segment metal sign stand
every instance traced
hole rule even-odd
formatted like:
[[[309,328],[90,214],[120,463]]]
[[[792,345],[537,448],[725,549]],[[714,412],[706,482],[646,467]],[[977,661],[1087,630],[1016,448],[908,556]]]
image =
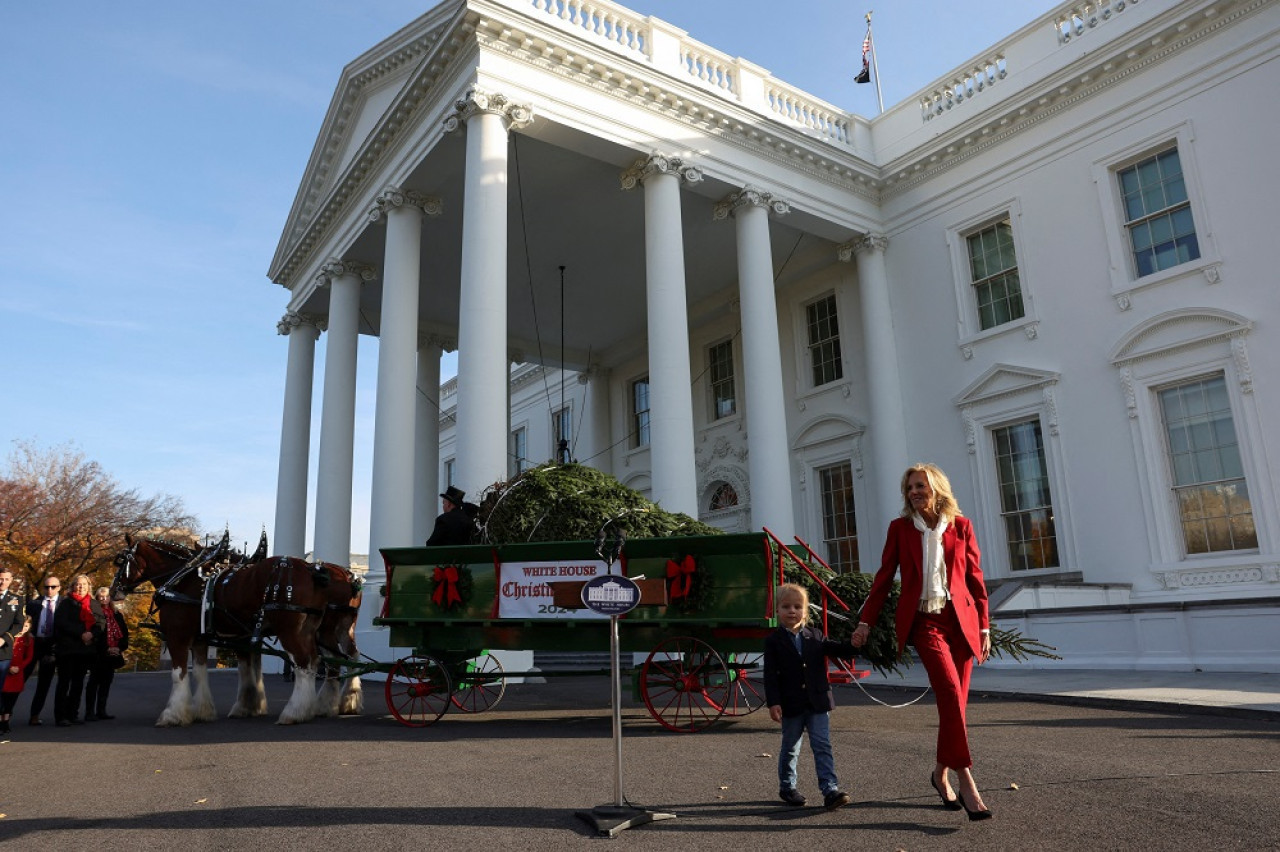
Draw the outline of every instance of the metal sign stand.
[[[676,814],[654,811],[629,805],[624,801],[622,771],[621,679],[618,617],[640,603],[640,589],[631,579],[612,574],[612,566],[620,554],[624,538],[620,535],[606,548],[603,535],[597,541],[597,553],[609,566],[608,582],[623,587],[624,594],[629,593],[626,601],[600,602],[592,600],[590,594],[595,581],[589,582],[582,590],[583,604],[594,611],[610,615],[611,684],[612,726],[615,756],[614,804],[599,805],[588,811],[577,811],[576,816],[594,827],[599,836],[615,837],[624,830],[656,821],[675,818]]]

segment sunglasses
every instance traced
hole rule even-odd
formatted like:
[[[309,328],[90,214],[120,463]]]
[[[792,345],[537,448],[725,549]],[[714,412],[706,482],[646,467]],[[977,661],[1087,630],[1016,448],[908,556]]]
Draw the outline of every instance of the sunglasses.
[[[55,590],[61,587],[58,585],[45,585],[44,588],[47,589]]]

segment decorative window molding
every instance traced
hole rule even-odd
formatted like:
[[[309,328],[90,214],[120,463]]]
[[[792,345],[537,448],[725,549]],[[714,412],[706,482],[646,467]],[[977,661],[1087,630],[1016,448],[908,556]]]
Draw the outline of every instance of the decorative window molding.
[[[961,392],[954,400],[962,419],[969,451],[971,475],[978,503],[973,512],[982,539],[989,543],[984,548],[984,573],[994,577],[1014,576],[1008,552],[1006,532],[1001,522],[1002,512],[993,430],[1039,418],[1043,435],[1044,455],[1053,500],[1054,526],[1058,551],[1058,565],[1050,568],[1017,570],[1019,578],[1073,569],[1078,562],[1058,414],[1056,391],[1060,377],[1057,372],[999,363],[988,369]]]
[[[1124,395],[1140,478],[1147,499],[1142,502],[1152,564],[1148,568],[1165,588],[1208,587],[1224,583],[1253,582],[1258,566],[1277,562],[1276,492],[1258,451],[1267,441],[1254,395],[1246,341],[1253,323],[1243,316],[1214,308],[1188,308],[1163,313],[1136,326],[1119,340],[1109,355]],[[1173,485],[1163,418],[1160,411],[1158,392],[1177,384],[1215,375],[1224,376],[1257,531],[1258,550],[1187,556],[1172,489]]]
[[[857,530],[876,529],[879,519],[874,509],[874,496],[868,492],[862,443],[866,427],[864,423],[848,417],[823,416],[803,425],[792,445],[792,458],[797,466],[801,517],[798,526],[806,531],[805,538],[812,543],[824,541],[822,494],[820,470],[846,462],[851,470]],[[871,542],[872,536],[862,536],[859,542],[859,562],[863,565],[875,565],[878,557],[879,542]]]
[[[1200,181],[1194,130],[1188,121],[1109,153],[1092,164],[1092,173],[1100,201],[1103,227],[1108,247],[1112,297],[1121,311],[1130,309],[1133,292],[1165,283],[1201,276],[1209,286],[1221,281],[1221,261],[1211,223],[1209,208]],[[1134,260],[1118,176],[1121,171],[1154,155],[1177,148],[1200,254],[1198,258],[1146,275],[1139,275]]]
[[[956,222],[946,228],[946,237],[950,253],[958,314],[959,338],[957,344],[966,360],[972,359],[975,344],[994,337],[1020,332],[1029,340],[1037,339],[1039,322],[1030,281],[1032,274],[1029,264],[1029,252],[1022,235],[1022,212],[1020,202],[1016,197]],[[968,242],[970,236],[1007,219],[1009,223],[1014,245],[1023,312],[1021,317],[983,330],[971,270]]]

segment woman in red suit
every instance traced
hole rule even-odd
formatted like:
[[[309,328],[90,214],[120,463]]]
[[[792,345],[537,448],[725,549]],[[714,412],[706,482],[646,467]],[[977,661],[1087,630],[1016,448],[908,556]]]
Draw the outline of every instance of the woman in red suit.
[[[979,563],[979,551],[972,523],[961,514],[947,477],[936,465],[917,463],[904,472],[901,487],[905,505],[900,516],[890,524],[881,562],[851,638],[853,646],[864,645],[891,588],[895,572],[901,573],[901,593],[894,619],[900,654],[909,641],[921,659],[936,697],[939,720],[936,763],[929,780],[947,808],[967,811],[970,820],[990,819],[992,813],[985,807],[972,775],[965,720],[970,675],[974,658],[980,664],[988,658],[991,649],[986,591]],[[959,782],[958,798],[953,793],[947,769],[955,769]]]

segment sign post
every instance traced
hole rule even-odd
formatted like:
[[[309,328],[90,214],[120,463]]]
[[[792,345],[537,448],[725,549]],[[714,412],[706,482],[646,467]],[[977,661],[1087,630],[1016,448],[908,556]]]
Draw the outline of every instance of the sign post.
[[[597,806],[590,811],[578,811],[577,816],[595,827],[600,836],[616,837],[623,830],[659,820],[675,818],[675,814],[653,811],[626,804],[624,799],[622,773],[621,682],[618,617],[634,609],[641,601],[641,591],[636,582],[630,578],[610,573],[597,576],[586,582],[581,589],[581,603],[587,609],[610,618],[610,639],[613,735],[615,756],[614,804]],[[610,570],[621,551],[622,541],[621,536],[605,555],[603,541],[598,542],[601,557],[608,562]]]

